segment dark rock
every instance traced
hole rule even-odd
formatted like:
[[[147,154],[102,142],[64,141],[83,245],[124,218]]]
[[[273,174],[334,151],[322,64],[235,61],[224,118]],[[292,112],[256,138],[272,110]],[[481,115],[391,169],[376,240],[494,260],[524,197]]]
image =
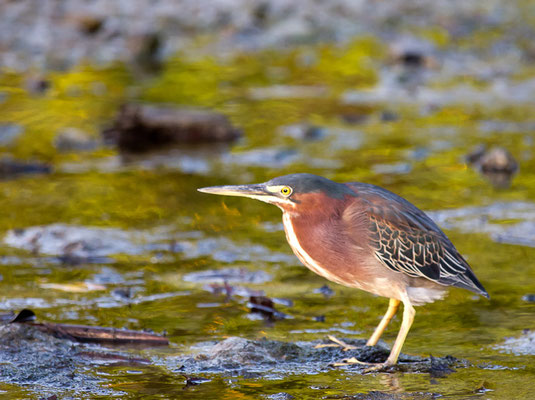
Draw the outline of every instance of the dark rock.
[[[479,161],[480,166],[483,173],[496,173],[503,172],[509,174],[515,174],[518,170],[518,164],[512,155],[506,149],[499,147],[492,148],[483,155]]]
[[[484,145],[480,145],[466,156],[466,160],[472,167],[478,171],[490,181],[492,185],[498,188],[508,188],[511,184],[513,176],[517,173],[519,168],[516,160],[507,149],[500,147],[493,147],[489,149]]]
[[[403,63],[409,66],[421,66],[423,63],[424,58],[422,54],[416,52],[412,52],[408,51],[400,55],[399,60]]]
[[[32,310],[28,309],[23,309],[9,322],[12,323],[22,323],[26,322],[35,321],[36,317],[35,313]]]
[[[41,95],[47,92],[51,87],[51,81],[41,76],[32,76],[26,79],[25,87],[29,92],[35,95]]]
[[[434,61],[431,54],[434,52],[434,47],[430,42],[420,39],[412,37],[401,37],[393,42],[390,46],[390,55],[394,62],[398,63],[408,68],[419,68],[434,65]]]
[[[111,127],[103,132],[106,143],[117,145],[120,150],[130,152],[142,152],[168,145],[191,144],[202,144],[218,142],[232,142],[241,136],[241,131],[230,124],[229,120],[221,114],[205,110],[150,105],[124,104],[121,108]]]

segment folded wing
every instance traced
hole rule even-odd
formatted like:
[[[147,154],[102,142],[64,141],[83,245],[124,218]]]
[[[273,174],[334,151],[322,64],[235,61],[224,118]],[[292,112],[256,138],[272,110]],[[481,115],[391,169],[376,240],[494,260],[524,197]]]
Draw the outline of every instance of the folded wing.
[[[468,264],[441,230],[425,213],[404,199],[386,190],[376,186],[359,183],[348,184],[357,194],[355,201],[359,203],[359,209],[364,211],[367,217],[369,232],[369,243],[375,251],[376,258],[385,266],[395,271],[414,277],[426,278],[439,284],[464,288],[488,297],[487,292],[475,276]]]

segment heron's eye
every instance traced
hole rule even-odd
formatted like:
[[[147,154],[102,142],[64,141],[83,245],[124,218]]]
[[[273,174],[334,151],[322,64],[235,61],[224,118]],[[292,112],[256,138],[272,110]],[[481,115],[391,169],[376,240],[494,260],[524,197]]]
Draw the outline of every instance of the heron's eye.
[[[291,188],[287,186],[283,186],[280,190],[280,192],[283,196],[287,197],[291,195],[292,191],[292,189]]]

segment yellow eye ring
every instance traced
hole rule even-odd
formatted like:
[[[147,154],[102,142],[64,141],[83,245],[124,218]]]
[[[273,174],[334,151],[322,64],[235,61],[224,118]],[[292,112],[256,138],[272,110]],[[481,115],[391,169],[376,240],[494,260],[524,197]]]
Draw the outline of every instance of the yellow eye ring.
[[[292,191],[292,189],[291,188],[287,186],[283,186],[280,190],[280,192],[283,196],[287,197],[291,195]]]

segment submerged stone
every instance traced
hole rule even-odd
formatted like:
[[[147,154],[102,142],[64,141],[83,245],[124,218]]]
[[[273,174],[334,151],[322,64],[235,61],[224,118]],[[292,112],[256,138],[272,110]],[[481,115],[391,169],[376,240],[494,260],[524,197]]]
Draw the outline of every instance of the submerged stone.
[[[507,188],[511,185],[512,179],[519,169],[518,163],[509,151],[502,147],[494,147],[487,149],[485,145],[480,145],[470,153],[466,157],[467,162],[476,170],[489,180],[492,185],[498,188]]]
[[[241,131],[232,125],[225,115],[202,109],[184,108],[156,105],[126,104],[121,107],[111,127],[102,133],[107,143],[116,145],[121,151],[139,153],[170,145],[189,144],[202,144],[234,141],[242,135]]]

